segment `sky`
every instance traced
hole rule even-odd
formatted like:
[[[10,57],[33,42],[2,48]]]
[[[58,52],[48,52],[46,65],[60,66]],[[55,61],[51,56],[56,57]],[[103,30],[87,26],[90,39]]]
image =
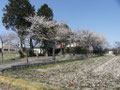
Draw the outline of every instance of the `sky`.
[[[37,9],[41,7],[44,3],[48,4],[49,7],[52,8],[54,15],[54,19],[60,21],[67,23],[69,27],[73,30],[77,30],[78,29],[83,30],[81,29],[89,30],[95,32],[104,34],[111,46],[114,46],[114,42],[116,41],[120,41],[120,5],[118,2],[118,0],[29,0],[31,4],[35,6],[36,12],[37,10]],[[12,32],[10,30],[6,30],[2,22],[3,12],[2,10],[8,2],[8,0],[0,0],[0,35],[10,33]]]

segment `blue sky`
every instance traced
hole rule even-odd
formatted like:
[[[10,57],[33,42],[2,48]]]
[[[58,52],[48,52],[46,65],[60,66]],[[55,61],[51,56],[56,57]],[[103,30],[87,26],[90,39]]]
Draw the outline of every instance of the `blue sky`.
[[[68,24],[70,28],[74,30],[77,29],[88,29],[95,32],[99,33],[103,33],[106,37],[108,41],[109,41],[111,45],[113,45],[115,41],[120,41],[120,4],[118,4],[117,0],[30,0],[30,3],[33,5],[35,5],[36,10],[41,7],[44,3],[46,3],[53,9],[54,15],[54,19],[61,21],[62,21]],[[3,25],[2,22],[2,17],[3,13],[2,11],[3,7],[9,2],[6,0],[0,0],[0,34],[3,34],[10,33],[10,31],[6,30]]]

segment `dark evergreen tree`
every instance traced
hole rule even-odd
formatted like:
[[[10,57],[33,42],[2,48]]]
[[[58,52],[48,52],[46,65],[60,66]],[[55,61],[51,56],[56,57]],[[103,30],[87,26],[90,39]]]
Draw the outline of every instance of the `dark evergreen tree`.
[[[37,13],[39,16],[43,16],[47,19],[49,20],[53,20],[53,15],[54,17],[52,9],[47,6],[49,5],[45,4],[40,7],[42,8],[39,8]]]
[[[3,10],[4,14],[3,12],[3,16],[2,20],[3,24],[6,28],[6,29],[10,29],[16,32],[17,32],[17,33],[20,38],[21,47],[23,50],[23,40],[24,38],[22,37],[28,33],[25,31],[28,26],[29,28],[30,24],[30,23],[25,20],[25,17],[27,17],[31,15],[34,15],[34,6],[31,5],[29,1],[30,0],[8,0],[8,6],[7,4]]]

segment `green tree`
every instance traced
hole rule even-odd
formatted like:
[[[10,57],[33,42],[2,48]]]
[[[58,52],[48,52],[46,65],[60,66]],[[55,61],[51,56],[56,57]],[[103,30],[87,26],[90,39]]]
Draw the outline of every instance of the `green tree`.
[[[30,23],[27,21],[26,21],[25,17],[27,17],[31,15],[34,15],[34,6],[31,5],[29,1],[30,0],[8,0],[8,5],[5,6],[5,8],[3,8],[3,13],[4,11],[2,20],[4,27],[5,25],[6,29],[10,29],[16,32],[17,32],[18,35],[20,39],[21,47],[23,50],[23,42],[24,38],[23,37],[27,34],[26,29],[28,27],[32,24]]]
[[[50,20],[53,20],[53,15],[54,17],[52,9],[50,7],[49,8],[47,4],[45,4],[40,7],[42,8],[39,8],[37,13],[39,17],[40,16],[44,16],[46,19]]]

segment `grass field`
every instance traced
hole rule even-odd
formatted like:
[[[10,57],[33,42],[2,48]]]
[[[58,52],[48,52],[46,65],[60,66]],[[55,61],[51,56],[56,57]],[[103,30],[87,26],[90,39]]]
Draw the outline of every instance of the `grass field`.
[[[28,81],[27,81],[20,79],[14,79],[9,77],[1,76],[0,74],[0,90],[70,90],[66,88],[63,88],[56,86],[51,85],[43,83],[39,83]]]
[[[74,90],[78,90],[86,88],[93,88],[96,90],[104,89],[105,90],[119,90],[120,88],[120,59],[119,61],[120,57],[119,56],[115,57],[108,56],[105,56],[101,57],[91,58],[84,60],[76,61],[67,63],[63,63],[52,65],[47,65],[39,67],[26,69],[24,70],[15,71],[9,72],[4,74],[5,76],[14,78],[18,79],[22,79],[28,81],[39,83],[46,83],[52,85],[54,85],[62,87],[69,88]]]
[[[17,53],[6,53],[2,54],[4,55],[4,62],[9,61],[11,60],[20,58],[20,55]],[[2,60],[2,56],[0,52],[0,63]]]

